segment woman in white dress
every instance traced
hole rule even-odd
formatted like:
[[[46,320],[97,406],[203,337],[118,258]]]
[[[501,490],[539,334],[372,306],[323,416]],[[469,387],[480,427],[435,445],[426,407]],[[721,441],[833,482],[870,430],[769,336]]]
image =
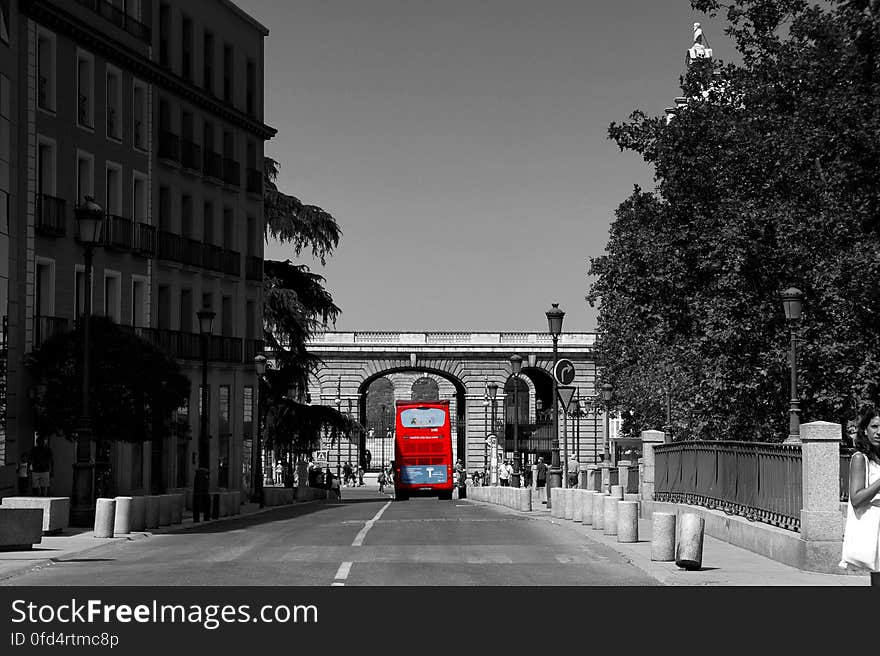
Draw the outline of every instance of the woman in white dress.
[[[869,408],[860,417],[855,442],[856,452],[851,456],[849,479],[849,501],[843,546],[841,566],[871,571],[871,585],[880,585],[880,414],[876,408]]]

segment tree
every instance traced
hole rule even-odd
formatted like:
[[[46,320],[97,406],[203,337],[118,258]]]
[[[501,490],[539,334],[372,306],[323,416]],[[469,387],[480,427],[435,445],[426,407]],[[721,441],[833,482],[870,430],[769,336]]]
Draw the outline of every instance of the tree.
[[[183,405],[190,393],[190,380],[181,373],[178,364],[161,350],[107,318],[95,316],[90,319],[91,354],[90,411],[95,439],[106,441],[139,442],[162,439],[175,410]],[[35,428],[43,434],[59,433],[70,439],[74,439],[82,413],[82,382],[83,326],[81,321],[76,330],[55,335],[43,343],[39,349],[27,355],[25,363],[34,380]]]
[[[293,264],[289,259],[282,262],[269,260],[264,261],[264,340],[276,357],[277,368],[271,372],[268,398],[265,404],[267,446],[281,446],[296,454],[306,454],[318,447],[321,429],[350,430],[350,420],[332,408],[304,403],[309,373],[318,363],[318,359],[306,349],[307,341],[317,332],[335,321],[341,311],[324,286],[325,279],[302,264]],[[292,247],[293,255],[297,257],[307,248],[323,264],[339,242],[341,230],[332,215],[317,206],[303,204],[299,199],[281,192],[276,183],[280,164],[267,156],[264,160],[265,206],[265,239],[274,238]]]
[[[877,402],[880,395],[879,257],[880,145],[875,137],[880,123],[880,51],[880,10],[876,2],[840,2],[825,10],[801,0],[734,0],[726,9],[730,33],[744,59],[740,66],[700,59],[690,66],[681,83],[687,103],[667,126],[665,119],[634,111],[627,123],[610,125],[609,134],[622,149],[639,153],[655,170],[656,191],[648,193],[638,189],[618,208],[605,255],[592,259],[590,273],[597,278],[586,299],[599,307],[599,355],[607,362],[604,377],[615,385],[617,399],[629,410],[627,426],[633,431],[662,425],[663,395],[656,386],[663,363],[670,363],[675,437],[778,440],[786,434],[788,395],[788,334],[778,294],[791,285],[805,292],[798,370],[803,420],[848,421],[865,402]],[[692,0],[693,8],[714,14],[722,6],[713,0]]]

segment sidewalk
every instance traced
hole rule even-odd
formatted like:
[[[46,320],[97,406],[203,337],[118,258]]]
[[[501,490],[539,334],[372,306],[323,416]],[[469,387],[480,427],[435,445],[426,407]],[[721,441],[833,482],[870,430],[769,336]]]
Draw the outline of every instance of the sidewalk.
[[[701,570],[689,571],[678,568],[674,562],[651,561],[651,535],[652,523],[650,519],[639,519],[639,543],[619,543],[616,536],[604,535],[603,531],[575,521],[552,517],[546,506],[541,505],[540,509],[524,512],[501,506],[493,506],[505,511],[546,521],[559,526],[560,530],[566,529],[578,531],[586,538],[602,544],[620,553],[634,565],[664,585],[676,586],[869,586],[869,575],[846,573],[841,568],[841,574],[827,574],[805,571],[794,568],[704,534]]]
[[[204,521],[193,524],[191,511],[184,511],[182,523],[116,536],[112,538],[95,538],[93,529],[69,527],[60,535],[42,537],[42,541],[29,550],[11,551],[0,551],[0,585],[4,585],[5,579],[58,562],[73,559],[114,542],[140,540],[152,536],[241,518],[290,506],[267,506],[260,510],[258,503],[247,502],[241,505],[239,514]],[[315,501],[302,501],[292,505],[305,505]]]

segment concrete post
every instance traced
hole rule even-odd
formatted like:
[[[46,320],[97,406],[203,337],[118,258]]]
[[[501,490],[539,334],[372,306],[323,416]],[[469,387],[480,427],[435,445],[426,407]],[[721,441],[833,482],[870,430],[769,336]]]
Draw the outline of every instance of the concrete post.
[[[593,464],[594,465],[587,465],[588,489],[595,491],[599,491],[600,487],[599,475],[598,473],[599,469],[597,465]]]
[[[652,520],[651,560],[658,561],[671,561],[675,559],[676,516],[674,513],[658,512],[653,512]]]
[[[627,460],[622,460],[618,462],[618,484],[622,486],[624,493],[628,493],[629,483],[629,476],[631,469],[631,462]]]
[[[528,488],[524,488],[520,491],[521,495],[521,510],[528,512],[530,512],[533,510],[532,503],[532,489]]]
[[[583,515],[584,501],[586,498],[586,491],[580,488],[575,488],[573,491],[573,506],[572,519],[576,522],[583,522]]]
[[[818,421],[800,425],[802,461],[802,491],[803,507],[800,514],[801,522],[800,535],[805,544],[804,557],[804,569],[814,571],[835,572],[839,561],[844,520],[839,508],[839,444],[841,436],[841,426],[834,423]]]
[[[114,534],[131,534],[131,521],[132,497],[128,496],[117,496],[114,517]]]
[[[604,530],[604,499],[609,496],[607,492],[594,492],[592,499],[593,503],[592,512],[592,526],[594,530]]]
[[[565,499],[564,508],[564,518],[568,520],[574,520],[575,496],[574,498],[575,488],[566,488],[564,495]]]
[[[141,496],[132,497],[131,508],[131,518],[130,529],[133,531],[143,531],[146,527],[146,504],[145,497]]]
[[[610,471],[611,467],[611,462],[603,462],[601,465],[601,491],[606,492],[610,491],[611,481],[611,475]]]
[[[159,495],[159,526],[167,526],[171,525],[172,511],[172,502],[171,495],[167,494]]]
[[[613,495],[606,495],[603,499],[603,512],[604,516],[603,525],[603,535],[616,536],[618,531],[617,525],[618,519],[618,507],[619,499]]]
[[[146,515],[145,528],[149,529],[158,528],[159,524],[159,495],[150,495],[145,497],[146,501]]]
[[[639,486],[642,501],[653,501],[654,497],[655,467],[654,447],[664,443],[665,437],[663,431],[658,431],[650,430],[641,432],[642,448],[642,467],[641,471],[642,479]]]
[[[695,513],[682,513],[679,529],[678,543],[676,549],[676,566],[688,570],[700,570],[702,562],[702,554],[705,520],[699,515]]]
[[[592,490],[585,490],[583,493],[583,497],[582,523],[585,525],[592,525],[593,521],[593,498],[596,493]]]
[[[589,488],[589,480],[588,467],[585,463],[581,463],[579,470],[578,487],[585,490]]]
[[[96,501],[95,524],[94,529],[94,537],[99,538],[112,538],[114,535],[114,527],[116,503],[116,499],[102,498],[98,498]]]
[[[618,542],[627,543],[631,543],[638,542],[639,529],[638,520],[638,502],[634,501],[619,501],[617,510],[618,514],[617,521],[617,528]]]

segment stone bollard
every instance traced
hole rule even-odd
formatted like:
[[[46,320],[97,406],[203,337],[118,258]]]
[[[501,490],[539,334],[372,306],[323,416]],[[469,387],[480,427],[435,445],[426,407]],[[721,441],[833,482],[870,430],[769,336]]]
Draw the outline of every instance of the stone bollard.
[[[183,520],[183,512],[185,501],[185,495],[181,493],[172,494],[172,524],[181,524]]]
[[[132,498],[131,507],[131,518],[130,529],[133,531],[143,531],[146,527],[146,501],[144,496],[137,496]]]
[[[704,519],[696,513],[683,513],[680,521],[679,538],[676,550],[676,556],[675,561],[677,566],[686,570],[697,570],[701,569],[704,526]]]
[[[674,513],[658,512],[652,512],[652,521],[651,560],[658,561],[671,561],[675,559],[676,516]]]
[[[617,525],[618,517],[618,503],[621,501],[613,495],[607,495],[603,500],[603,510],[604,516],[603,535],[616,536],[618,531]]]
[[[583,490],[582,513],[582,518],[581,520],[584,525],[592,525],[593,521],[593,498],[596,493],[594,490]]]
[[[530,512],[533,510],[532,501],[532,488],[524,488],[521,492],[522,506],[521,510],[528,512]]]
[[[575,488],[566,488],[565,491],[564,514],[564,518],[568,520],[574,520],[574,498]]]
[[[114,527],[116,503],[115,499],[103,498],[98,498],[96,501],[95,524],[94,529],[94,537],[99,538],[112,538],[114,535]]]
[[[564,511],[562,498],[563,488],[559,487],[550,488],[551,516],[558,519]]]
[[[150,529],[159,528],[159,506],[160,504],[158,495],[150,495],[145,497],[146,501],[146,517],[145,528]]]
[[[132,497],[128,496],[117,496],[115,499],[116,503],[114,517],[114,534],[127,534],[131,533],[131,521]]]
[[[167,526],[171,525],[172,509],[172,502],[171,495],[167,494],[159,495],[159,526]]]
[[[585,497],[584,490],[577,488],[572,488],[572,504],[573,508],[572,513],[572,520],[576,522],[582,522],[583,505],[583,501]]]
[[[592,514],[592,526],[594,530],[604,530],[604,499],[608,497],[608,493],[596,491],[593,495],[592,499],[593,503]]]
[[[618,542],[625,543],[631,543],[638,542],[639,538],[639,516],[638,518],[639,504],[635,501],[618,501],[617,508],[617,528]]]
[[[611,496],[618,500],[623,500],[624,496],[623,486],[619,485],[612,485],[610,488],[610,496]]]

